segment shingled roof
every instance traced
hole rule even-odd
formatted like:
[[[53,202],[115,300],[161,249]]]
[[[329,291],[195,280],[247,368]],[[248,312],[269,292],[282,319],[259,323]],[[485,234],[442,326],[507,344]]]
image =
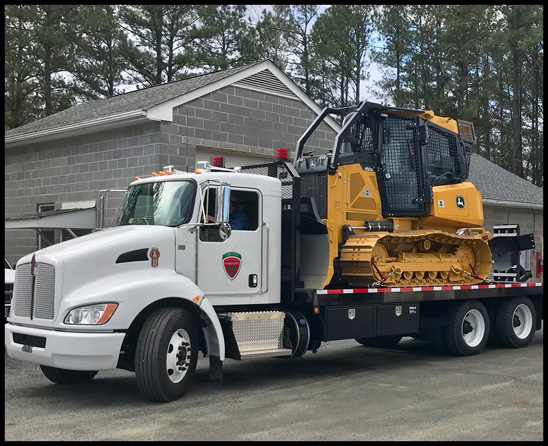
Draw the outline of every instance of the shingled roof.
[[[543,204],[543,189],[493,163],[477,154],[472,154],[470,165],[469,181],[473,183],[481,193],[485,204],[506,204],[510,206],[513,203],[520,204],[524,207],[530,207],[534,209],[542,208]]]
[[[64,127],[110,116],[122,114],[139,110],[147,110],[179,96],[224,79],[247,69],[256,64],[245,66],[197,76],[179,81],[169,83],[130,92],[107,98],[90,101],[76,105],[70,108],[6,132],[5,136],[7,139],[21,135],[39,131],[50,130]]]

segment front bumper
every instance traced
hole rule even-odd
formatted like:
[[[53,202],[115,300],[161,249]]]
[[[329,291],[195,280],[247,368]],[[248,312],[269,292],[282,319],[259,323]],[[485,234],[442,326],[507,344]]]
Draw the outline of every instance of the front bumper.
[[[27,361],[47,366],[70,370],[93,371],[115,369],[117,365],[121,347],[124,337],[124,333],[113,333],[65,332],[13,325],[8,322],[5,326],[5,349],[10,358]]]

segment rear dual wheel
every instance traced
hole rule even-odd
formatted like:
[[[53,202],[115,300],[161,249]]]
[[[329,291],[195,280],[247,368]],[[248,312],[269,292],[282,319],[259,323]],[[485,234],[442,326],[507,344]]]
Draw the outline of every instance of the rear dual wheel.
[[[451,353],[458,356],[469,356],[477,354],[484,348],[487,342],[489,334],[489,318],[487,310],[483,304],[478,300],[473,299],[460,302],[455,302],[449,312],[448,324],[445,329],[439,333],[444,337],[438,341]]]
[[[535,333],[536,311],[532,301],[527,297],[514,297],[503,301],[498,308],[496,315],[496,323],[494,329],[498,341],[502,346],[512,348],[518,348],[527,346],[532,340]]]

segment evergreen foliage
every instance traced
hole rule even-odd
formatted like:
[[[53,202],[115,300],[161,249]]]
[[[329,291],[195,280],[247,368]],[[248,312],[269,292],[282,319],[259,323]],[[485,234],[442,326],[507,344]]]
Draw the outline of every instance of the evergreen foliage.
[[[374,93],[388,105],[433,110],[436,114],[474,122],[478,138],[477,153],[538,186],[543,186],[543,5],[333,5],[325,9],[317,5],[274,5],[262,12],[254,24],[250,19],[248,5],[207,5],[5,5],[5,129],[9,130],[68,108],[80,102],[117,95],[126,91],[180,80],[192,76],[270,59],[321,106],[343,106],[366,100]],[[362,80],[368,79],[371,60],[381,67],[382,75],[371,91],[363,91]]]

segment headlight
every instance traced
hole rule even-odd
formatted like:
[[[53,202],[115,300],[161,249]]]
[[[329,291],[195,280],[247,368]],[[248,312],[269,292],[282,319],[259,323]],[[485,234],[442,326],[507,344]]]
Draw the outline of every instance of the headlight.
[[[89,325],[102,325],[109,321],[114,312],[118,306],[118,304],[112,303],[106,304],[98,304],[85,306],[76,308],[70,311],[65,318],[64,323],[68,324]]]

